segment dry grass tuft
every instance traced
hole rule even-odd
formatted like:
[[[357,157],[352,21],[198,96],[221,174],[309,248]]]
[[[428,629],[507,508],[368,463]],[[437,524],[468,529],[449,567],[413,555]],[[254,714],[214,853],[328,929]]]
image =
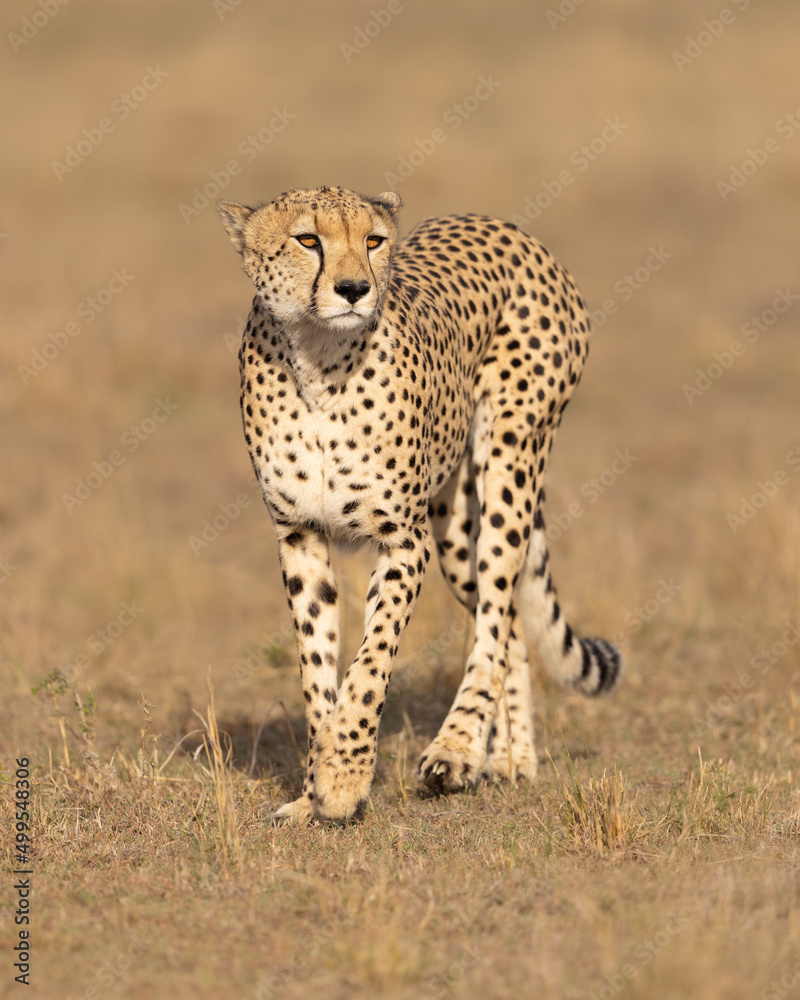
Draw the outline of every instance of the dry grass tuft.
[[[208,703],[205,716],[195,712],[203,725],[202,746],[205,753],[206,765],[201,762],[199,748],[194,755],[194,761],[210,783],[216,815],[218,838],[212,841],[202,823],[199,828],[206,843],[212,843],[221,862],[238,868],[242,862],[242,847],[239,834],[239,822],[236,798],[231,772],[232,756],[232,745],[229,735],[220,732],[217,720],[213,686],[210,675],[207,679]],[[203,797],[207,794],[204,788]],[[195,811],[200,812],[200,807]]]
[[[773,793],[780,781],[776,774],[753,774],[749,781],[743,782],[732,763],[719,759],[710,763],[704,760],[698,747],[698,770],[690,773],[687,787],[681,791],[675,791],[667,821],[680,840],[703,837],[710,838],[742,837],[751,840],[768,831],[772,813]]]
[[[624,851],[633,848],[644,838],[646,823],[637,808],[638,795],[630,796],[628,782],[615,766],[612,775],[604,771],[601,777],[590,776],[582,782],[568,750],[566,756],[567,777],[563,778],[548,751],[547,755],[555,773],[561,794],[561,813],[566,819],[565,825],[575,846],[590,849],[600,855]]]

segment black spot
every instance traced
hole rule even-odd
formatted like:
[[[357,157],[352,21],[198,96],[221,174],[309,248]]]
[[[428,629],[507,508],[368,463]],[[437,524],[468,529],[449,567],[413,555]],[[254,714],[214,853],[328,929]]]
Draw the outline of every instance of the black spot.
[[[317,592],[318,597],[322,602],[333,606],[337,600],[337,589],[325,580],[318,585]]]
[[[504,519],[503,515],[499,513],[491,514],[490,522],[493,527],[498,528],[502,527],[504,523]]]
[[[303,580],[298,576],[293,576],[287,580],[287,588],[291,596],[295,596],[302,592],[304,585]]]

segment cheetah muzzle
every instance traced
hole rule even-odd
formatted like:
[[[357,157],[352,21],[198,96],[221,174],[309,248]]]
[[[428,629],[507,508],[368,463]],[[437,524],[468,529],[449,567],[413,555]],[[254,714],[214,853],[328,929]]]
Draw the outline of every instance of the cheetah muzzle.
[[[589,695],[611,690],[622,672],[620,652],[603,639],[579,639],[562,617],[550,574],[542,508],[544,473],[555,433],[586,359],[590,320],[570,275],[542,245],[511,224],[477,215],[429,219],[398,243],[396,220],[401,201],[393,192],[370,198],[336,187],[291,191],[255,208],[220,201],[219,215],[256,289],[240,352],[242,415],[251,460],[277,534],[281,567],[296,636],[308,731],[307,769],[301,796],[278,811],[279,821],[346,820],[359,816],[367,799],[376,763],[378,729],[398,644],[415,606],[434,543],[448,587],[475,618],[475,639],[458,692],[443,725],[417,765],[421,790],[435,794],[463,789],[487,777],[513,780],[535,776],[529,661],[521,624],[551,675]],[[338,592],[329,557],[330,543],[353,545],[372,543],[379,553],[367,596],[364,639],[340,684]]]

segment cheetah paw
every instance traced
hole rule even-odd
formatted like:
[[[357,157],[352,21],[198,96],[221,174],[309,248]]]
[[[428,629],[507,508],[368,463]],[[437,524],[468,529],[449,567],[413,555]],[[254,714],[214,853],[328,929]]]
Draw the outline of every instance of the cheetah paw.
[[[272,821],[275,826],[287,825],[303,825],[312,821],[315,817],[315,811],[311,802],[306,795],[301,797],[280,807],[273,815]]]
[[[436,747],[432,744],[419,760],[417,771],[417,781],[423,795],[441,795],[459,791],[476,785],[481,780],[483,760],[445,747]]]
[[[341,824],[360,819],[363,817],[372,777],[371,769],[349,768],[337,767],[335,762],[319,762],[315,776],[316,818],[323,822]]]

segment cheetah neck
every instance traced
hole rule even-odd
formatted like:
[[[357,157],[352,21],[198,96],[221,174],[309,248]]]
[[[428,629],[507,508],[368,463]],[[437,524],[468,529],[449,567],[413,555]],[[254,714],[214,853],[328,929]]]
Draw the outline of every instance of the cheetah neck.
[[[331,332],[318,325],[295,326],[286,330],[287,360],[294,375],[299,394],[311,409],[324,408],[334,400],[349,380],[351,374],[361,368],[366,355],[371,337],[377,326],[377,320],[373,320],[367,328],[351,331]]]

